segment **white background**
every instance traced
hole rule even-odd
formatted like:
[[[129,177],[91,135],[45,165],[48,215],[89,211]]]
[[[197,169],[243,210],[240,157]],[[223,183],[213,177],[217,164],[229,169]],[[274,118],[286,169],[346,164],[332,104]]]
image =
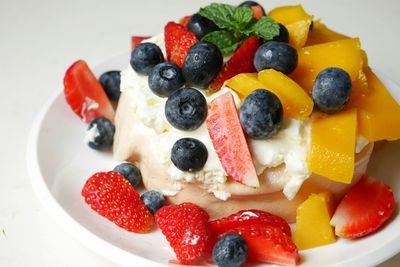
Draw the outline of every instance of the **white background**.
[[[115,265],[85,248],[69,237],[60,225],[55,225],[50,215],[46,213],[38,202],[31,187],[26,168],[25,155],[27,137],[34,117],[48,97],[61,88],[64,71],[75,59],[84,59],[91,65],[130,49],[130,35],[148,35],[158,33],[167,22],[192,13],[209,1],[166,0],[162,1],[145,0],[141,1],[86,1],[80,0],[56,1],[44,1],[0,0],[0,183],[0,266],[83,266],[110,267]],[[308,12],[321,19],[333,29],[351,36],[360,36],[363,48],[368,52],[370,66],[379,70],[400,84],[400,36],[400,2],[396,0],[367,1],[359,0],[346,1],[342,0],[328,1],[259,1],[267,10],[276,5],[302,3]],[[379,266],[391,267],[400,266],[400,254]],[[236,4],[241,1],[230,1]]]

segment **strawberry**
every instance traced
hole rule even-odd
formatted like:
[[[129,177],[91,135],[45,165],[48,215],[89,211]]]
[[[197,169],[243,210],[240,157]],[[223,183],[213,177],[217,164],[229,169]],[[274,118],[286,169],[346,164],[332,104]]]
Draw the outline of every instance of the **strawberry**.
[[[187,27],[188,22],[189,22],[192,17],[192,15],[188,15],[190,16],[186,16],[180,19],[179,23],[184,26]]]
[[[67,102],[71,108],[84,122],[89,123],[95,118],[100,117],[105,117],[112,121],[114,117],[114,110],[111,103],[103,89],[100,83],[89,68],[85,61],[81,60],[78,60],[67,69],[64,79],[64,93]]]
[[[248,258],[253,261],[292,266],[297,264],[300,260],[297,248],[289,236],[282,231],[281,228],[271,226],[263,224],[253,224],[255,225],[244,226],[233,229],[228,233],[236,233],[240,235],[245,239],[248,246]]]
[[[131,39],[131,48],[132,50],[137,46],[144,40],[150,38],[150,36],[132,36]]]
[[[253,36],[246,40],[233,55],[226,63],[221,70],[218,75],[214,78],[209,87],[213,91],[219,90],[225,81],[235,76],[240,73],[245,73],[256,72],[253,64],[253,60],[256,52],[259,46],[259,42],[257,37]]]
[[[338,236],[352,239],[364,236],[374,232],[380,228],[392,215],[395,205],[393,193],[390,187],[370,176],[364,175],[358,182],[357,184],[352,187],[339,204],[331,220],[331,225],[335,226],[335,232]]]
[[[210,227],[213,232],[218,235],[225,233],[232,229],[243,226],[247,226],[255,224],[265,224],[271,226],[280,228],[286,235],[291,236],[291,230],[289,224],[282,218],[264,211],[252,209],[250,210],[242,210],[226,217],[215,220],[210,222]]]
[[[176,64],[180,67],[182,67],[187,54],[190,49],[194,44],[198,42],[198,40],[195,34],[186,29],[186,27],[180,24],[174,22],[170,22],[164,27],[165,40],[165,44],[168,61]]]
[[[165,206],[158,210],[155,215],[156,221],[162,232],[175,252],[177,258],[181,264],[195,264],[205,258],[211,249],[212,238],[211,231],[208,226],[209,215],[201,208],[194,204],[186,202],[178,205],[173,205]]]
[[[237,110],[233,98],[232,94],[228,92],[214,99],[209,106],[208,111],[208,115],[206,120],[207,128],[215,150],[227,175],[238,182],[255,188],[259,187],[259,183],[258,178],[250,152],[244,133],[241,126]]]
[[[154,218],[140,198],[140,196],[134,189],[130,183],[122,175],[117,172],[112,171],[110,172],[100,172],[96,173],[87,180],[83,188],[81,193],[84,198],[86,203],[96,212],[113,222],[120,227],[128,231],[138,233],[145,233],[151,230],[154,224]]]

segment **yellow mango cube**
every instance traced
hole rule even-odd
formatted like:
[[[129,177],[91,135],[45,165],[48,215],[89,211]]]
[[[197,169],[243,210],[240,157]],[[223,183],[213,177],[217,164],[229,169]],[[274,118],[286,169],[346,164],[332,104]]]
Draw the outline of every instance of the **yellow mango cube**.
[[[333,228],[330,224],[330,222],[335,206],[332,194],[329,191],[317,194],[312,194],[296,209],[296,228],[294,232],[294,241],[299,250],[303,250],[330,244],[336,242],[336,239]]]
[[[307,159],[309,170],[314,173],[325,177],[334,181],[348,184],[351,183],[354,171],[355,151],[357,124],[357,109],[349,109],[351,110],[342,111],[338,113],[322,116],[313,120],[311,127],[311,145],[309,154]]]
[[[319,21],[314,21],[314,25],[312,30],[308,33],[308,38],[305,45],[308,46],[324,43],[341,40],[344,39],[348,39],[349,37],[345,35],[336,32],[330,29],[324,24]]]

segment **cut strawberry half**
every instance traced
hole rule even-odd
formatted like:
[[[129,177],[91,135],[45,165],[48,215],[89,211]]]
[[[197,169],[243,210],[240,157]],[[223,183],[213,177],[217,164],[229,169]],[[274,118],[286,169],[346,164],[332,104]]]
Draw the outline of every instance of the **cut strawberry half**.
[[[100,83],[89,68],[85,61],[79,60],[71,65],[66,72],[64,79],[64,93],[67,102],[71,108],[84,122],[89,123],[95,118],[100,117],[105,117],[113,122],[114,116],[114,110],[110,101],[109,100]]]
[[[335,232],[338,236],[352,239],[361,237],[377,231],[392,215],[395,205],[393,193],[390,187],[379,181],[369,176],[365,175],[352,188],[345,196],[338,206],[331,220],[331,225],[335,226]]]
[[[215,91],[219,90],[225,81],[235,76],[240,73],[245,73],[256,72],[253,64],[253,60],[256,52],[259,46],[259,42],[258,37],[254,36],[249,38],[246,42],[244,42],[223,67],[219,73],[213,80],[209,86],[210,90]]]
[[[282,218],[264,211],[252,209],[250,210],[242,210],[226,217],[215,220],[209,222],[211,230],[217,235],[225,233],[235,228],[239,227],[252,225],[257,224],[263,224],[279,228],[283,231],[286,235],[291,236],[291,230],[289,224]]]
[[[240,123],[237,109],[236,108],[232,94],[228,92],[214,99],[209,106],[207,119],[206,120],[209,134],[216,152],[227,175],[239,182],[249,186],[259,188],[259,183],[258,178],[252,159],[247,142]]]
[[[300,259],[297,248],[291,239],[291,237],[286,234],[279,228],[262,224],[254,224],[256,225],[244,226],[231,230],[230,233],[236,233],[242,236],[245,240],[248,246],[248,258],[253,261],[270,263],[289,266],[293,266],[299,263]]]
[[[189,22],[192,17],[192,15],[188,15],[190,16],[186,16],[180,19],[179,23],[184,26],[187,27],[188,22]]]
[[[188,52],[193,45],[198,42],[198,40],[194,33],[187,30],[185,26],[174,22],[169,22],[164,29],[165,40],[165,44],[168,61],[177,64],[181,68]]]
[[[131,39],[131,48],[132,50],[137,46],[144,40],[150,38],[150,36],[132,36]]]

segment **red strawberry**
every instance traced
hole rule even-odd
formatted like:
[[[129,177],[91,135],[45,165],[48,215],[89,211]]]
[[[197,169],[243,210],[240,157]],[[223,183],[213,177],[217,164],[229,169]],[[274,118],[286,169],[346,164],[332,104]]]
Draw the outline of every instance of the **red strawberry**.
[[[223,67],[219,74],[214,78],[209,87],[213,91],[219,90],[225,81],[231,78],[240,73],[245,73],[256,72],[253,64],[253,60],[256,52],[259,46],[259,42],[257,37],[254,36],[249,38],[246,42],[244,42]]]
[[[289,224],[282,218],[264,211],[252,209],[250,210],[242,210],[236,213],[232,214],[227,217],[221,218],[210,222],[210,227],[215,234],[219,235],[227,232],[232,229],[243,226],[247,226],[255,224],[265,224],[271,226],[280,228],[286,235],[291,236],[291,230]]]
[[[216,152],[227,175],[239,182],[252,187],[259,187],[259,183],[257,175],[246,139],[240,124],[238,113],[231,93],[225,93],[212,101],[208,109],[208,115],[206,121],[209,134]]]
[[[335,231],[336,235],[347,238],[358,238],[374,232],[384,224],[392,215],[395,205],[393,193],[390,187],[379,181],[371,177],[364,175],[357,184],[353,186],[349,192],[345,196],[338,206],[331,220],[331,225],[335,226]]]
[[[171,246],[175,252],[177,258],[181,264],[192,264],[197,263],[206,257],[209,252],[212,241],[211,231],[208,226],[209,215],[203,209],[192,203],[181,203],[183,204],[175,205],[165,206],[158,210],[155,215],[156,221],[162,232],[166,237]]]
[[[176,64],[180,67],[182,67],[184,61],[189,50],[194,44],[198,42],[198,40],[195,34],[186,29],[186,27],[180,24],[173,22],[169,22],[164,29],[166,50],[168,61],[172,62]]]
[[[102,116],[107,118],[112,121],[114,117],[114,110],[111,104],[101,85],[87,65],[85,61],[79,60],[70,66],[66,72],[64,79],[64,93],[67,101],[71,108],[78,116],[82,118],[84,122],[88,123],[95,118]]]
[[[240,235],[245,239],[248,246],[248,258],[253,261],[264,262],[276,264],[293,266],[299,263],[300,259],[297,248],[291,239],[291,237],[286,234],[279,228],[262,224],[254,224],[256,225],[244,226],[231,230],[230,233],[236,233]]]
[[[96,212],[113,222],[120,227],[128,231],[138,233],[144,233],[150,231],[154,224],[154,218],[140,198],[139,194],[134,189],[129,182],[119,173],[111,171],[112,172],[99,172],[90,177],[85,184],[81,193],[84,198],[86,203]]]
[[[188,23],[192,17],[192,15],[188,15],[190,16],[186,16],[180,19],[179,23],[184,26],[186,27]]]
[[[144,40],[150,38],[150,36],[132,36],[131,39],[131,48],[132,50],[137,46]]]

